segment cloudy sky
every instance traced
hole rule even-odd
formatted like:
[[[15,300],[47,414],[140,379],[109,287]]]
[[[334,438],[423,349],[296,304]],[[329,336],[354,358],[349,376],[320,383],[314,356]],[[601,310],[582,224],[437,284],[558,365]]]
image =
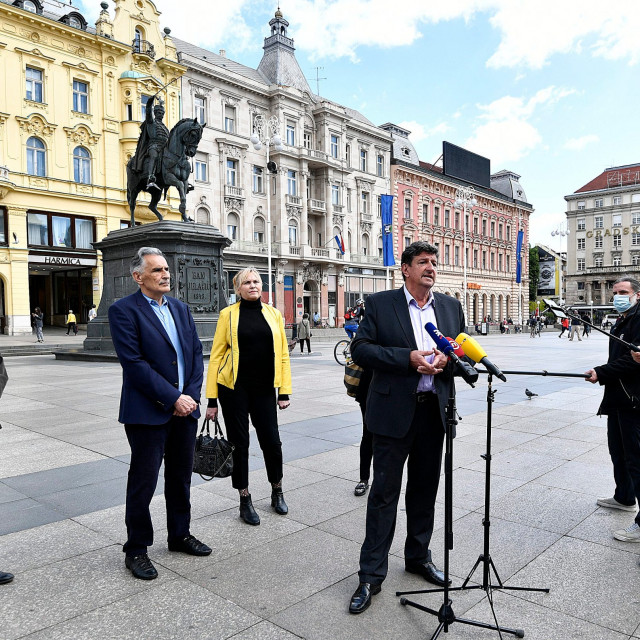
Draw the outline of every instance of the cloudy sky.
[[[575,191],[607,167],[640,162],[637,121],[640,49],[640,1],[628,0],[607,4],[597,0],[384,0],[281,0],[281,10],[290,23],[289,36],[294,38],[297,58],[314,92],[318,67],[320,95],[357,109],[375,123],[393,122],[407,128],[422,160],[434,162],[440,155],[443,139],[490,158],[492,172],[507,168],[521,175],[521,182],[534,209],[531,239],[560,249],[559,240],[550,234],[564,219],[565,195]],[[214,50],[225,49],[228,57],[255,68],[261,59],[263,41],[277,5],[263,0],[156,0],[163,27],[168,25],[176,36]],[[84,0],[85,12],[95,22],[98,2]],[[206,19],[193,19],[200,12]]]

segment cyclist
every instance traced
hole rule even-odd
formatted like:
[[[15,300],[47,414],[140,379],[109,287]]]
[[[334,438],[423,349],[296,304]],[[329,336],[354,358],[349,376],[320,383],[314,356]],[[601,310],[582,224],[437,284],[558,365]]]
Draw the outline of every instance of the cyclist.
[[[364,300],[360,298],[356,300],[356,306],[347,310],[345,313],[345,323],[344,328],[350,340],[352,340],[364,315]]]

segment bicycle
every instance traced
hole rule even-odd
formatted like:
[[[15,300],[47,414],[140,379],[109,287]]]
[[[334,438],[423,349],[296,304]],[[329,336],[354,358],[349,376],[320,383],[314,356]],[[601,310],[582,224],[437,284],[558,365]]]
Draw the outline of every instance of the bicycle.
[[[337,342],[334,348],[334,357],[337,363],[344,366],[351,361],[351,356],[350,352],[351,344],[351,340],[346,339],[342,339]]]

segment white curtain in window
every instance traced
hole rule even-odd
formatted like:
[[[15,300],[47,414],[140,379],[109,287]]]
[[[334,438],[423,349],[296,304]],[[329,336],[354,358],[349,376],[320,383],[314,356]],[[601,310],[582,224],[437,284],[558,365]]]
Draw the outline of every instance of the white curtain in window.
[[[67,218],[52,216],[53,246],[70,247],[72,246],[71,240],[70,227],[71,220]]]
[[[92,249],[93,235],[93,223],[89,220],[76,219],[76,247],[82,249]]]

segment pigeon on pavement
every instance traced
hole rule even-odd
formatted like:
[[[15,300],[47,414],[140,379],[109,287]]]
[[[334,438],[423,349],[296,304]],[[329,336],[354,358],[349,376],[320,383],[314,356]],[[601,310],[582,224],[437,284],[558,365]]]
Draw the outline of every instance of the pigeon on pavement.
[[[528,389],[525,389],[525,393],[527,397],[528,397],[530,401],[532,397],[537,396],[538,396],[538,394],[533,392]]]

